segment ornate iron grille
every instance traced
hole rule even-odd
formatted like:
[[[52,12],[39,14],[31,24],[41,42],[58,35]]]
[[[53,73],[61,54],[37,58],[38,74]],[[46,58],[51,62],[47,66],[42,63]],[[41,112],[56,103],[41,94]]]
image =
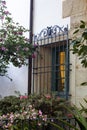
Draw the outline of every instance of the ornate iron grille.
[[[37,51],[34,55],[35,55],[33,59],[32,78],[32,92],[35,93],[55,93],[58,95],[67,99],[68,98],[69,88],[69,46],[68,31],[68,27],[64,28],[63,26],[62,28],[56,25],[54,26],[48,27],[42,30],[38,35],[34,35],[34,37],[33,42],[35,46],[38,46]]]

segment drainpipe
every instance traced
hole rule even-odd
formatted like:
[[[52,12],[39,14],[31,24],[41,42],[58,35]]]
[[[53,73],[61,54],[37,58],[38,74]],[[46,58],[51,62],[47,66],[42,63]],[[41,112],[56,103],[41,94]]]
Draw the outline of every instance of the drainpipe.
[[[34,0],[30,0],[30,27],[29,25],[30,31],[29,36],[30,40],[30,44],[32,44],[33,38],[33,10]],[[32,77],[32,58],[33,57],[29,56],[28,65],[28,95],[32,94],[31,93]]]

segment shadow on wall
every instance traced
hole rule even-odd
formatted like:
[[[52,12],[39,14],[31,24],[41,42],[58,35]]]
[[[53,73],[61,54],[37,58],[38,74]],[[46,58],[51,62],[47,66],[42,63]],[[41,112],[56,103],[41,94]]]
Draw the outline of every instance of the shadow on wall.
[[[28,68],[25,66],[24,66],[21,68],[17,68],[12,65],[10,65],[10,68],[8,70],[8,74],[11,79],[12,77],[12,81],[6,77],[0,77],[0,93],[1,97],[12,95],[15,95],[15,91],[19,91],[20,93],[24,95],[26,92],[27,94],[27,86],[28,80],[27,82],[28,78]]]

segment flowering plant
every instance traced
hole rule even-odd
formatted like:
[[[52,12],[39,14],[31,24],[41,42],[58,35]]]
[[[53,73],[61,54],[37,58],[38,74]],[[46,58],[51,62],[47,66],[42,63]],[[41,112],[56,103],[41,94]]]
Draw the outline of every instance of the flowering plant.
[[[49,128],[52,123],[53,126],[56,122],[55,121],[61,120],[64,116],[65,120],[67,118],[72,118],[72,113],[71,113],[67,111],[69,110],[65,109],[65,105],[69,106],[71,108],[70,103],[65,100],[60,98],[61,97],[55,97],[55,95],[49,94],[43,94],[39,95],[34,94],[32,95],[26,96],[28,95],[11,96],[4,97],[4,98],[0,100],[0,126],[4,128],[2,129],[15,130],[15,129],[19,130],[23,129],[24,130],[30,129],[34,130],[39,129],[37,130],[42,130],[42,127],[45,126],[46,128],[47,129],[52,130]],[[60,122],[61,124],[61,121]]]
[[[21,101],[25,101],[24,102],[23,106],[26,106],[24,105],[28,103],[32,103],[30,104],[33,105],[35,109],[43,111],[41,112],[49,117],[48,118],[60,117],[61,119],[64,115],[66,117],[70,117],[69,113],[68,112],[65,108],[64,106],[67,105],[70,107],[71,107],[70,102],[65,100],[65,99],[59,97],[52,94],[43,94],[39,95],[37,94],[33,94],[32,96],[32,94],[28,96],[28,99],[27,96],[20,96]]]
[[[41,126],[42,121],[43,122],[46,122],[47,120],[47,115],[43,115],[41,111],[42,110],[36,110],[32,105],[28,105],[28,106],[24,108],[24,107],[18,112],[12,113],[14,112],[8,113],[5,115],[0,116],[0,124],[2,127],[2,128],[7,130],[8,128],[9,130],[14,127],[15,127],[14,123],[15,125],[16,123],[16,127],[18,130],[22,128],[20,128],[21,124],[21,120],[22,122],[24,120],[28,120],[32,122],[32,126],[30,127],[35,127],[36,125]],[[25,128],[29,127],[27,126],[28,124],[28,122],[26,121],[27,123],[26,122],[26,127],[24,125],[24,129]],[[5,122],[7,119],[7,123]],[[36,121],[37,119],[37,123]]]
[[[3,76],[6,74],[9,63],[11,63],[16,67],[22,67],[20,66],[25,65],[27,64],[26,59],[28,59],[30,55],[31,57],[35,51],[36,47],[29,43],[29,39],[25,37],[25,33],[30,31],[24,28],[24,27],[19,25],[19,23],[15,23],[11,17],[11,14],[8,10],[7,12],[6,1],[0,0],[0,22],[1,20],[0,25],[1,23],[0,28],[0,75]]]

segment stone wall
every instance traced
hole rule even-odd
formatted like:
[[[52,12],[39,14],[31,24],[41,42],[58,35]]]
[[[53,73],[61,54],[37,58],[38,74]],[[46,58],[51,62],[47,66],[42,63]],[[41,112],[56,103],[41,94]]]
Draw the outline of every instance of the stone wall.
[[[72,103],[77,104],[75,105],[79,106],[79,103],[83,103],[84,104],[83,98],[86,98],[87,100],[87,86],[81,86],[81,83],[87,81],[87,69],[83,68],[81,65],[80,60],[79,60],[77,55],[73,55],[71,51],[70,54],[70,63],[72,63],[71,68],[72,71],[70,73],[70,94],[72,95],[71,98]],[[76,25],[77,26],[80,22],[80,20],[82,20],[86,22],[87,22],[87,0],[63,0],[62,9],[62,16],[63,18],[70,17],[70,38],[71,40],[73,36],[73,32]],[[72,45],[71,46],[72,48]]]
[[[63,3],[63,7],[62,16],[63,18],[70,17],[70,24],[71,28],[78,24],[80,20],[82,20],[87,21],[87,0],[64,0]]]

